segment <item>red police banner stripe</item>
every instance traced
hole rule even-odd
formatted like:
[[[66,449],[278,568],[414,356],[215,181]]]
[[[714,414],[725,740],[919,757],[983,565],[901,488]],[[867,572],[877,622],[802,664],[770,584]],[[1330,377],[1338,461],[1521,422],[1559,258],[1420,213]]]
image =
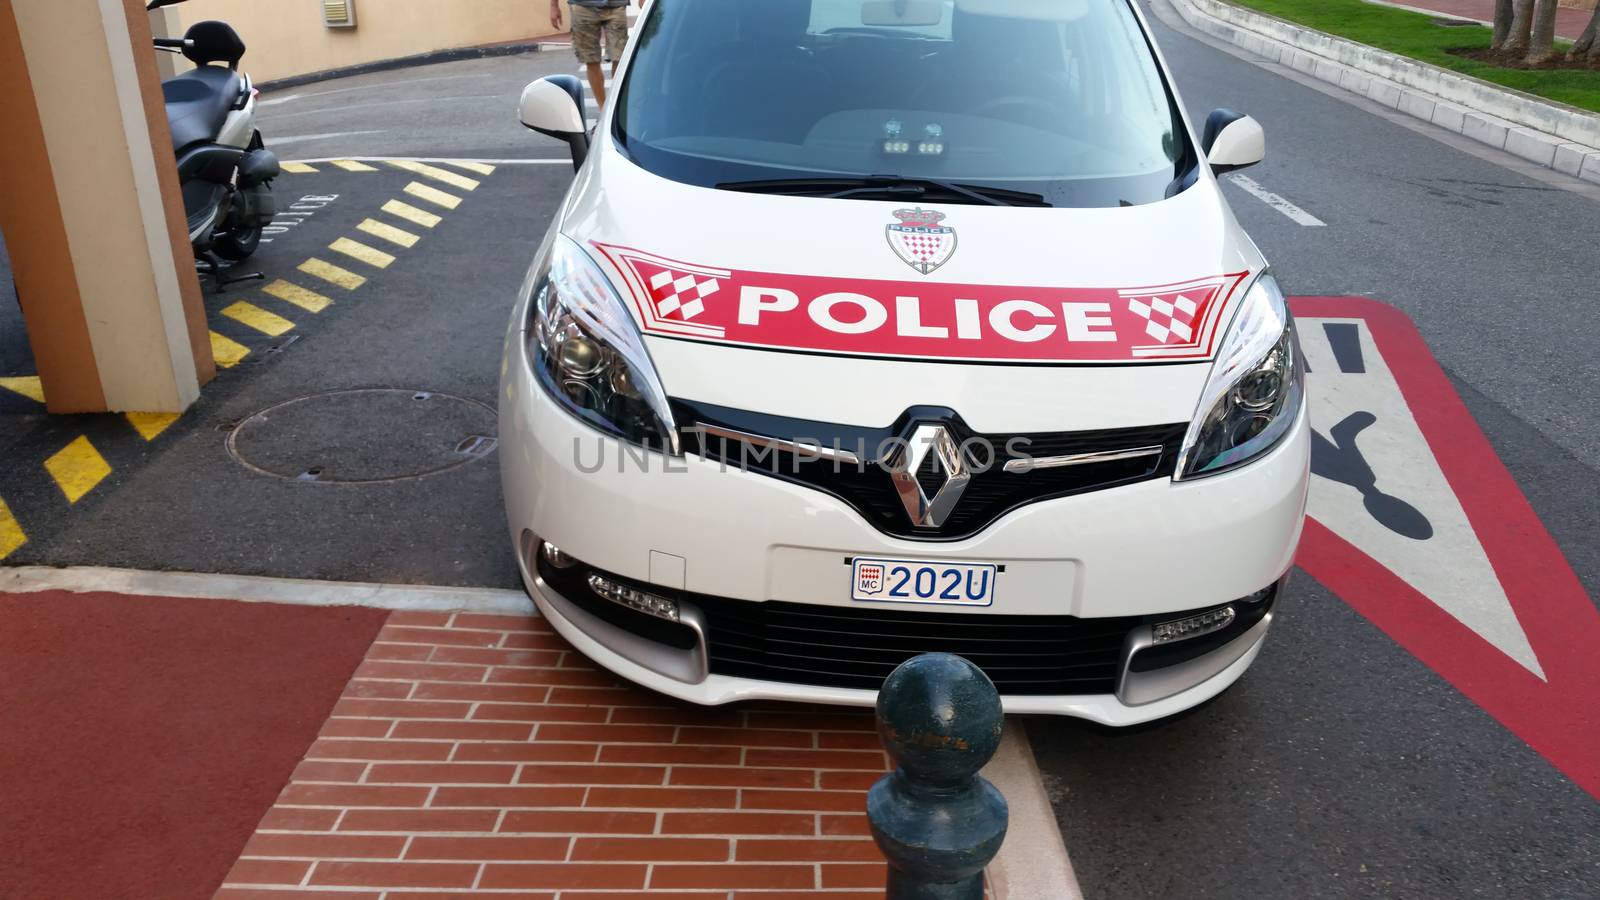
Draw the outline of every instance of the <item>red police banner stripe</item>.
[[[1229,302],[1249,272],[1212,276],[1181,283],[1121,289],[1048,286],[1021,287],[862,279],[733,270],[669,259],[630,248],[595,244],[622,277],[645,333],[745,346],[881,357],[982,362],[1110,363],[1208,360],[1215,354]]]

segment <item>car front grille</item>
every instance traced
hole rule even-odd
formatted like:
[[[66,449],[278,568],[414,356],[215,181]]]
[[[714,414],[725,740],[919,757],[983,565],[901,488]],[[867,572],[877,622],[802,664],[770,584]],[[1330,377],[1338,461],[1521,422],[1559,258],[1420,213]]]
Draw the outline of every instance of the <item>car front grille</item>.
[[[925,540],[956,540],[973,536],[1010,512],[1031,503],[1172,476],[1187,424],[1183,423],[1090,431],[1039,433],[980,433],[968,427],[950,410],[927,407],[910,409],[888,428],[861,428],[756,414],[675,399],[675,416],[684,427],[685,450],[732,467],[806,486],[840,498],[877,529],[892,536]],[[918,423],[936,422],[947,428],[955,441],[969,448],[969,464],[975,468],[970,482],[944,522],[935,528],[914,525],[882,460],[880,449],[906,439]],[[855,452],[861,461],[850,464],[758,447],[749,442],[698,433],[696,425]],[[1040,458],[1116,452],[1159,447],[1159,453],[1023,472],[1005,472],[1004,463],[1010,458]],[[930,498],[944,479],[929,457],[914,475]],[[970,454],[984,454],[974,462]]]
[[[876,691],[896,667],[921,653],[944,652],[961,655],[980,667],[1003,695],[1061,696],[1113,694],[1117,689],[1128,637],[1137,626],[1188,617],[1215,607],[1148,616],[1095,618],[887,609],[877,606],[825,606],[776,601],[752,602],[670,589],[625,578],[578,562],[558,570],[541,554],[531,554],[531,566],[556,592],[588,613],[637,636],[679,650],[693,650],[703,638],[711,674],[784,683]],[[1204,637],[1145,648],[1130,661],[1135,671],[1147,671],[1182,662],[1216,649],[1244,634],[1271,610],[1277,593],[1274,586],[1233,603],[1238,615],[1229,627]],[[670,621],[606,600],[589,589],[590,574],[695,608],[700,631],[683,622]]]
[[[1066,695],[1107,694],[1115,692],[1124,642],[1130,630],[1144,620],[1138,617],[1080,619],[1068,616],[1022,616],[948,613],[823,606],[778,602],[754,603],[688,594],[685,598],[704,613],[711,672],[728,676],[833,687],[876,690],[898,665],[924,652],[948,652],[963,656],[981,668],[1005,695]]]

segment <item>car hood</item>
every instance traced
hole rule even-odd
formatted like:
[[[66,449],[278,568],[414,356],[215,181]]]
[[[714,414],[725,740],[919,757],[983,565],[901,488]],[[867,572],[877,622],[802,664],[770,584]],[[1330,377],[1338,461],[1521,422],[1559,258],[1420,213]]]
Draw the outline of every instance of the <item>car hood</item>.
[[[561,231],[585,247],[612,279],[642,332],[667,393],[678,399],[773,415],[868,427],[886,426],[914,405],[952,408],[974,429],[1000,431],[1081,430],[1183,422],[1192,418],[1210,366],[1248,281],[1264,267],[1260,254],[1240,230],[1209,174],[1175,197],[1142,206],[1076,210],[784,197],[701,188],[652,175],[608,145],[583,169],[563,211]]]

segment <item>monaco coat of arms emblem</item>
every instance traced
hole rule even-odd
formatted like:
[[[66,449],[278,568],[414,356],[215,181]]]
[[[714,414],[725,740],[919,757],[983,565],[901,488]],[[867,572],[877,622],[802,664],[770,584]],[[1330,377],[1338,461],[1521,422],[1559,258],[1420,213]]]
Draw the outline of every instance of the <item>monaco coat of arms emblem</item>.
[[[953,256],[957,246],[957,236],[954,228],[940,224],[947,218],[944,213],[916,208],[897,210],[893,214],[900,222],[886,226],[887,239],[892,249],[902,260],[920,273],[926,275],[939,268]]]

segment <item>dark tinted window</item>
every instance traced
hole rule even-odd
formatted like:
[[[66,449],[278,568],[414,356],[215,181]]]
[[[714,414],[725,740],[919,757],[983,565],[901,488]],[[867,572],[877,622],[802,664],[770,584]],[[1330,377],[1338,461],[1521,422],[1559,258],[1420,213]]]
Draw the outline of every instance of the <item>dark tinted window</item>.
[[[641,165],[665,177],[708,186],[739,181],[833,175],[892,175],[1037,192],[1057,206],[1108,206],[1158,201],[1193,158],[1151,51],[1124,0],[659,0],[640,30],[639,44],[618,98],[615,133],[625,150]]]

